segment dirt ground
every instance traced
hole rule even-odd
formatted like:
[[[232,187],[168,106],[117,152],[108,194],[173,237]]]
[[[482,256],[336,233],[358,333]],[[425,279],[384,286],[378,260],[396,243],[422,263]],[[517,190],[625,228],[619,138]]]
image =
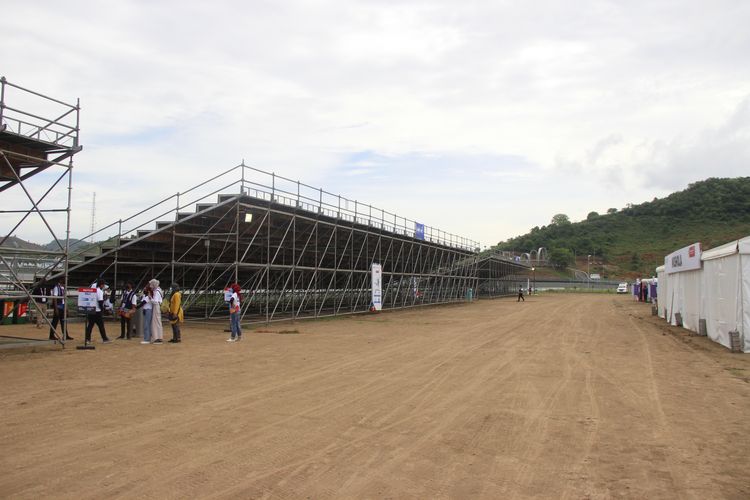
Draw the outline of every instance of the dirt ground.
[[[89,351],[49,349],[0,351],[1,405],[0,497],[293,498],[750,498],[750,358],[652,318],[649,306],[632,302],[630,296],[562,294],[532,297],[522,304],[509,299],[273,326],[247,332],[244,342],[229,344],[220,324],[213,328],[185,325],[182,344],[154,346],[121,341]],[[40,332],[27,326],[1,327],[3,335]],[[77,344],[83,333],[72,331]]]

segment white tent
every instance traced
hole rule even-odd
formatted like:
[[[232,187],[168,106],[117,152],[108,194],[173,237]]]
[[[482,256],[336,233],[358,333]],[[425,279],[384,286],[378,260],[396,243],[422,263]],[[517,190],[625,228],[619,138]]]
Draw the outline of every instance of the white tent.
[[[703,273],[701,270],[695,270],[669,274],[669,295],[665,296],[663,304],[667,309],[667,321],[674,326],[678,324],[677,314],[679,313],[682,319],[682,326],[690,330],[697,332],[699,331],[699,320],[701,317],[701,280]]]
[[[665,257],[665,266],[659,281],[661,289],[658,294],[659,309],[663,312],[666,320],[672,325],[679,325],[678,317],[682,319],[682,326],[693,331],[699,331],[699,321],[701,317],[701,292],[702,268],[700,243],[696,243],[675,251]],[[662,285],[662,278],[666,282]]]
[[[730,347],[729,331],[737,330],[740,335],[740,342],[743,352],[750,352],[750,236],[707,251],[702,254],[703,268],[701,284],[702,298],[701,317],[706,319],[707,334],[710,338],[726,347]]]
[[[665,297],[671,296],[671,291],[669,288],[669,284],[668,275],[665,271],[665,266],[663,265],[656,268],[656,272],[658,281],[657,302],[658,306],[658,316],[665,319],[667,318],[667,309],[665,306],[666,302]]]

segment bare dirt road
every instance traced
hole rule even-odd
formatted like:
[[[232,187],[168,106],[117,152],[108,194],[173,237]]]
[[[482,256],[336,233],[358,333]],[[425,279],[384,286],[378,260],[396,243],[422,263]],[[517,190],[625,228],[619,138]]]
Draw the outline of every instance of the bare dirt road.
[[[529,298],[524,304],[506,299],[469,304],[275,326],[248,333],[243,343],[227,344],[222,330],[185,326],[181,345],[148,346],[132,341],[101,345],[94,351],[0,352],[1,404],[0,497],[290,498],[750,498],[750,361],[702,338],[687,336],[651,317],[650,308],[625,297],[606,295],[552,295]]]

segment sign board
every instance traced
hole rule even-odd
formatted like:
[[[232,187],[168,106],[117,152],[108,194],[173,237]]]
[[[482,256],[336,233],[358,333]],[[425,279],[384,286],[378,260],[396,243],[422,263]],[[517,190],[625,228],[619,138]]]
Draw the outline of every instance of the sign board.
[[[372,296],[372,308],[377,311],[382,310],[382,265],[373,263],[371,267]]]
[[[230,302],[233,294],[233,290],[230,288],[228,288],[224,290],[224,301],[226,302]]]
[[[97,307],[97,288],[78,288],[78,301],[77,303],[78,311],[84,313],[91,312],[95,312]]]
[[[599,280],[601,279],[601,275],[596,273],[592,273],[590,276],[590,279],[593,280]]]
[[[701,246],[699,242],[693,244],[673,252],[665,257],[665,269],[666,273],[673,273],[686,271],[697,270],[701,268]]]
[[[415,222],[415,238],[420,240],[424,240],[425,238],[425,229],[424,224],[422,224]]]

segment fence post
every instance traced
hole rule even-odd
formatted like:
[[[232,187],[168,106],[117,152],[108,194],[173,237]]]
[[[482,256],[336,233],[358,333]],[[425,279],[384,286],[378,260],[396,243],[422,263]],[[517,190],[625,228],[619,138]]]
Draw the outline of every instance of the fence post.
[[[3,77],[0,77],[0,126],[2,126],[2,122],[3,118],[5,105],[4,100],[6,79],[3,75]]]

